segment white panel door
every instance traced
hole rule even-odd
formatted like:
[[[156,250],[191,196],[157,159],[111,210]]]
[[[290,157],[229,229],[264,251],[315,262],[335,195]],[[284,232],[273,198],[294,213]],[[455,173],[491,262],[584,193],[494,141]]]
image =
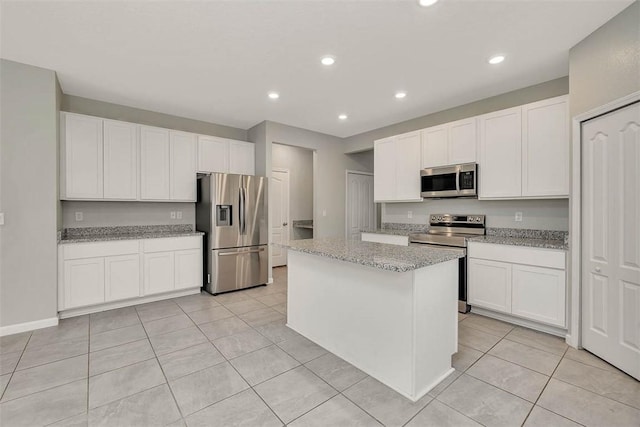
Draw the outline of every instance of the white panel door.
[[[247,175],[255,175],[255,144],[249,142],[235,141],[229,141],[229,173]]]
[[[376,201],[388,201],[396,199],[396,159],[398,155],[395,140],[394,138],[389,138],[374,142],[374,197]]]
[[[138,157],[137,124],[110,120],[104,120],[104,199],[134,200],[138,199]]]
[[[174,289],[174,252],[157,252],[155,253],[148,253],[143,255],[144,275],[144,295],[148,295],[170,291]]]
[[[565,271],[561,270],[514,264],[512,268],[512,314],[560,327],[566,327],[565,314],[566,298]]]
[[[61,197],[67,199],[101,199],[103,195],[103,133],[102,129],[103,123],[102,119],[94,117],[67,113],[62,113],[61,118],[61,127],[63,131],[63,154],[64,158],[62,192]]]
[[[567,97],[563,96],[526,105],[523,108],[523,126],[522,145],[523,149],[522,172],[522,195],[526,197],[559,196],[568,196],[569,192],[569,118]]]
[[[198,172],[210,172],[229,173],[229,140],[218,138],[212,136],[198,135]]]
[[[170,199],[184,201],[196,201],[197,176],[196,176],[197,146],[197,135],[189,133],[174,131],[170,131]]]
[[[479,117],[479,127],[480,131],[479,142],[479,157],[478,162],[480,166],[479,173],[480,180],[479,193],[479,198],[505,198],[521,196],[521,158],[522,138],[521,107],[514,108],[484,115]]]
[[[582,238],[582,345],[588,350],[640,380],[640,102],[629,106],[583,123],[582,130],[583,169],[582,184],[582,213],[583,217]]]
[[[131,255],[113,256],[109,256],[104,259],[105,271],[105,301],[113,301],[130,298],[139,297],[141,292],[140,285],[140,254],[129,254]]]
[[[373,176],[371,175],[349,172],[347,175],[347,216],[346,220],[347,226],[347,238],[354,240],[359,240],[361,229],[374,229],[376,226],[376,207],[373,198]]]
[[[470,305],[481,307],[505,313],[511,313],[511,297],[512,265],[508,263],[498,262],[480,259],[468,258],[468,300]]]
[[[473,118],[457,121],[449,124],[448,155],[448,164],[459,164],[476,162],[477,130],[477,121],[474,116]]]
[[[271,215],[272,221],[271,227],[272,249],[271,254],[273,267],[287,265],[287,250],[279,245],[288,245],[290,231],[289,222],[289,172],[286,170],[273,170],[271,179],[270,192]]]
[[[165,129],[144,126],[140,126],[140,131],[141,175],[141,199],[146,200],[169,200],[170,196],[170,168],[169,131]]]
[[[64,261],[64,309],[103,303],[105,299],[104,262],[104,258],[91,258]]]
[[[201,249],[191,249],[191,250],[174,251],[175,271],[175,289],[180,289],[196,287],[202,287],[203,281],[203,271],[202,266],[203,258]]]
[[[421,201],[422,199],[420,195],[421,191],[420,187],[421,185],[420,177],[421,163],[420,159],[421,151],[421,132],[418,131],[398,136],[396,140],[396,149],[397,153],[396,162],[396,200],[408,200]]]
[[[422,130],[422,154],[421,168],[428,168],[442,166],[449,164],[448,145],[448,125],[442,125]]]

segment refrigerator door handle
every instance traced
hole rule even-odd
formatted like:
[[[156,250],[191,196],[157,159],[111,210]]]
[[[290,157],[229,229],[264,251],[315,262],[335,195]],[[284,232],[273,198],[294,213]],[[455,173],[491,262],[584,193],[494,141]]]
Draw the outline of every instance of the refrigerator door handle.
[[[247,191],[245,187],[242,187],[241,192],[242,190],[242,201],[243,199],[242,208],[242,222],[241,227],[242,225],[242,231],[241,231],[243,235],[246,235],[246,226],[247,214],[246,209],[247,211],[247,206],[246,201]]]
[[[252,253],[257,253],[262,252],[266,249],[262,248],[258,248],[260,249],[257,249],[246,251],[230,252],[218,253],[218,256],[235,256]]]
[[[241,235],[244,234],[244,223],[245,219],[244,216],[245,212],[244,201],[245,201],[244,196],[243,189],[241,186],[239,189],[239,232]]]

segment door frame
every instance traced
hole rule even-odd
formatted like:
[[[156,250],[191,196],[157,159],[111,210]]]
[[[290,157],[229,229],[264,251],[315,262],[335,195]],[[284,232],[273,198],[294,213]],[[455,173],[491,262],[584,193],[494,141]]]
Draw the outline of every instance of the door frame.
[[[349,199],[349,174],[353,174],[369,176],[374,176],[374,173],[347,169],[345,172],[345,238],[348,239],[349,237],[349,225],[348,221],[349,207],[348,203]],[[377,209],[375,206],[375,200],[374,202],[374,221],[377,225]]]
[[[582,222],[582,199],[581,195],[582,187],[582,123],[634,103],[640,101],[640,90],[632,93],[578,115],[572,117],[571,178],[569,213],[569,222],[570,244],[569,252],[570,296],[570,319],[566,339],[567,344],[576,348],[581,348],[582,336],[581,290],[582,278],[582,236],[581,232]]]
[[[288,178],[287,187],[287,198],[288,202],[287,211],[287,221],[288,235],[289,239],[291,234],[290,232],[292,227],[290,216],[290,169],[286,168],[272,167],[269,179],[270,180],[273,178],[273,172],[287,173]],[[269,243],[272,244],[272,228],[273,224],[269,220]],[[272,263],[273,252],[269,250],[269,264],[273,269],[273,261]],[[272,283],[272,272],[269,275],[269,282]],[[268,205],[273,206],[270,199]],[[270,181],[269,185],[271,185]]]

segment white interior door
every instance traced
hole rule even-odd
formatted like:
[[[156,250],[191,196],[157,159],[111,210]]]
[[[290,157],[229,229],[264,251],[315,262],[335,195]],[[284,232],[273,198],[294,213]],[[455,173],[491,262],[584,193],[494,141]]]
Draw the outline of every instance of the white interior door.
[[[358,240],[362,229],[371,229],[376,227],[376,209],[374,201],[374,182],[373,175],[350,172],[347,175],[347,216],[346,220],[347,226],[347,238]]]
[[[583,188],[582,267],[582,343],[585,348],[640,380],[640,102],[584,123],[582,128],[583,172],[582,182]]]
[[[272,216],[271,233],[273,246],[272,247],[272,267],[283,266],[287,264],[287,250],[279,245],[288,245],[289,239],[289,171],[282,169],[272,170],[270,190],[271,216]]]

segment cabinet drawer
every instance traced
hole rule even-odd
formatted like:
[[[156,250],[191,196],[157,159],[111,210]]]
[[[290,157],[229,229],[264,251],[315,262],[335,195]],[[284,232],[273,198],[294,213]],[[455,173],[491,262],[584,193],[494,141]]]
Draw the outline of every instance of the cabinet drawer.
[[[552,249],[523,247],[508,245],[491,244],[487,243],[470,242],[468,246],[468,254],[469,258],[475,258],[536,266],[560,269],[565,269],[565,251]]]
[[[63,247],[63,256],[64,260],[78,259],[111,256],[119,255],[136,254],[139,252],[139,242],[136,240],[126,240],[124,241],[98,242],[66,244]]]
[[[155,252],[172,251],[192,249],[199,249],[201,246],[201,242],[202,236],[190,236],[188,237],[165,238],[151,239],[143,241],[143,252],[148,253]]]

